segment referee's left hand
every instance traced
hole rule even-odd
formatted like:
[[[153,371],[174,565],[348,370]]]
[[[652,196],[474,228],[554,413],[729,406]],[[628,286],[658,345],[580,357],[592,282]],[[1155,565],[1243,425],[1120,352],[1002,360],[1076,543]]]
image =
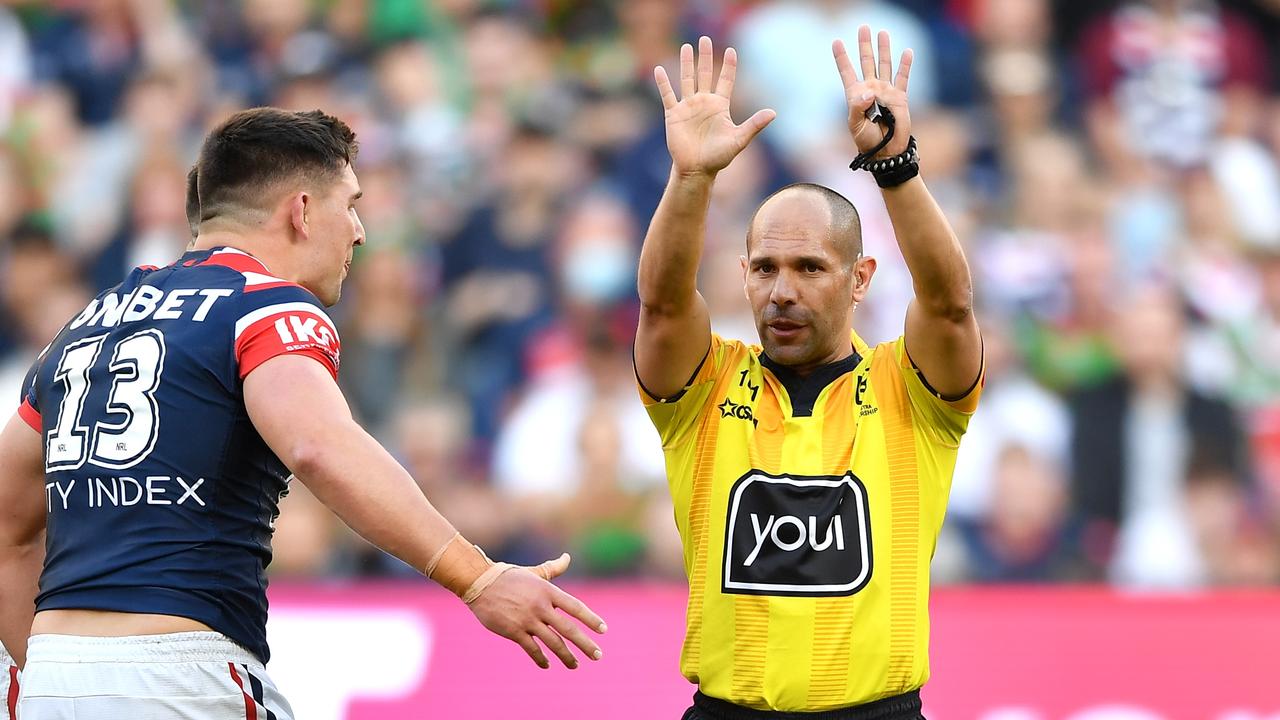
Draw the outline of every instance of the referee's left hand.
[[[563,553],[559,558],[545,562],[533,568],[517,567],[504,573],[468,606],[487,629],[520,645],[539,667],[547,670],[549,663],[539,642],[556,655],[567,668],[575,670],[579,662],[566,643],[566,639],[578,647],[589,659],[599,660],[602,655],[600,648],[572,618],[601,635],[608,629],[603,620],[582,602],[549,582],[569,568],[570,557]]]
[[[877,101],[892,112],[896,121],[894,137],[875,157],[893,157],[906,150],[911,132],[911,122],[907,99],[909,76],[914,56],[910,48],[902,53],[895,78],[889,32],[881,30],[877,36],[877,47],[873,48],[871,28],[863,24],[858,30],[858,54],[862,75],[861,80],[842,40],[833,41],[832,50],[844,89],[849,112],[847,125],[860,153],[876,147],[885,132],[880,125],[867,119],[866,111]]]

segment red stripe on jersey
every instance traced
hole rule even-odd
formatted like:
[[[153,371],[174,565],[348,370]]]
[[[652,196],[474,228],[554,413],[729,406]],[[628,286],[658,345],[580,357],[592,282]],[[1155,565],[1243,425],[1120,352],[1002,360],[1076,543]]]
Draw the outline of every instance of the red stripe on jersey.
[[[229,671],[233,680],[240,689],[245,702],[245,714],[246,720],[257,720],[257,713],[256,704],[253,698],[245,691],[243,682],[237,672],[233,663],[228,662]]]
[[[274,313],[251,323],[237,338],[235,349],[241,380],[267,360],[282,354],[297,354],[312,358],[323,364],[336,381],[338,375],[340,344],[336,331],[325,317],[317,312],[296,310]]]
[[[159,267],[155,265],[151,265],[142,265],[138,266],[138,269],[146,271],[155,271],[159,269]]]
[[[7,699],[7,704],[9,717],[16,720],[17,716],[17,704],[19,696],[19,670],[15,665],[8,668],[10,683]]]
[[[215,252],[202,264],[228,267],[241,272],[250,272],[268,274],[266,267],[255,258],[249,255],[236,252]]]
[[[29,399],[25,398],[18,408],[18,413],[22,420],[39,433],[43,433],[42,420],[41,413],[32,406]]]

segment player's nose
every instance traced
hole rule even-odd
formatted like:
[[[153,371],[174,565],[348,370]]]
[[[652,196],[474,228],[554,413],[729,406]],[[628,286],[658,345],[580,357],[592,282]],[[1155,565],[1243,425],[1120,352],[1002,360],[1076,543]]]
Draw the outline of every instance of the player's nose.
[[[357,213],[355,216],[355,236],[353,240],[353,246],[362,246],[366,241],[366,233],[362,221]]]

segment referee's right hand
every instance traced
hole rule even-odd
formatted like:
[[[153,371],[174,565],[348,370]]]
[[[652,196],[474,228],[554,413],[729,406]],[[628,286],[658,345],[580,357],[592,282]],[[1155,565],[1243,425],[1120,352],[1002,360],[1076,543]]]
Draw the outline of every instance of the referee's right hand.
[[[569,568],[570,557],[563,553],[559,558],[545,562],[533,568],[517,567],[504,573],[487,588],[468,606],[487,629],[520,645],[539,667],[547,670],[549,662],[538,641],[557,656],[568,669],[575,669],[579,662],[566,643],[567,638],[590,659],[599,660],[602,655],[600,648],[571,617],[600,635],[608,629],[603,620],[582,602],[549,582]]]

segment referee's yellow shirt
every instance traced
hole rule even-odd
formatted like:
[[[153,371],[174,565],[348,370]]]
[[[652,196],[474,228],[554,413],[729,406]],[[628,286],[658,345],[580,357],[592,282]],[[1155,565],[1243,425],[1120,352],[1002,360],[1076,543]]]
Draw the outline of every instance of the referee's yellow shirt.
[[[714,336],[708,356],[680,396],[664,402],[640,392],[662,439],[690,589],[681,670],[703,693],[751,708],[787,711],[818,711],[865,703],[917,689],[927,681],[929,565],[943,520],[958,445],[981,393],[981,381],[960,400],[946,401],[935,395],[912,365],[902,338],[870,348],[854,333],[855,356],[802,378],[770,362],[759,347]]]

